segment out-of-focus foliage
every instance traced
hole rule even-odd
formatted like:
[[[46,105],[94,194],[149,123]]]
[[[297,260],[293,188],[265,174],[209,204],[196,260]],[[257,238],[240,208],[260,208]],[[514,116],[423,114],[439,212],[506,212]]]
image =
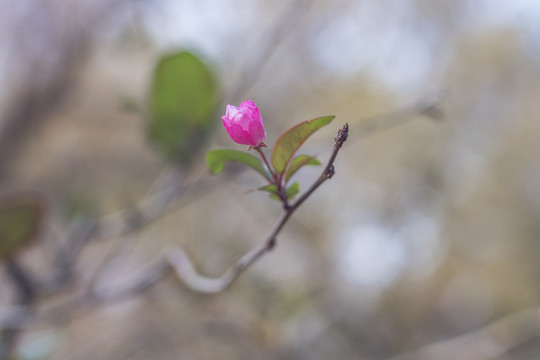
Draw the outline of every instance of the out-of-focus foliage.
[[[216,106],[218,102],[218,86],[210,68],[194,53],[186,51],[181,51],[161,57],[155,69],[149,100],[149,113],[150,117],[149,136],[166,158],[171,161],[177,161],[183,164],[190,163],[197,151],[205,144],[212,129],[216,124]]]
[[[14,255],[18,250],[26,245],[35,238],[40,222],[41,206],[35,199],[25,198],[14,198],[0,203],[0,259]]]

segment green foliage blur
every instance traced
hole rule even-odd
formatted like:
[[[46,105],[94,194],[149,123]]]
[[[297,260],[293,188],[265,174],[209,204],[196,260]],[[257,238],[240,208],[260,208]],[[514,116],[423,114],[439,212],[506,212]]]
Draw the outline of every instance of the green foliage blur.
[[[0,259],[12,256],[21,248],[33,240],[39,225],[41,211],[38,203],[32,201],[15,199],[4,204],[0,204]]]
[[[219,98],[218,84],[210,68],[194,53],[187,51],[180,51],[162,56],[155,69],[149,100],[149,113],[150,117],[149,136],[166,160],[185,165],[190,164],[196,152],[202,148],[216,123],[216,108]]]

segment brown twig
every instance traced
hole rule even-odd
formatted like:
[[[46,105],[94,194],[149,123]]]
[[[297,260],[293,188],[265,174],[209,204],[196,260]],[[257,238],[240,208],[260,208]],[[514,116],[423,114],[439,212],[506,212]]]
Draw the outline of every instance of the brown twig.
[[[264,242],[260,245],[254,248],[243,256],[221,276],[217,278],[210,278],[199,274],[195,269],[192,262],[184,251],[180,248],[176,248],[168,254],[168,260],[178,276],[188,288],[194,291],[204,293],[218,293],[223,291],[230,287],[239,276],[251,265],[266,253],[275,247],[278,235],[291,216],[320,185],[333,176],[335,172],[333,164],[340,150],[348,136],[348,124],[345,124],[339,131],[335,139],[334,147],[331,155],[323,171],[319,177],[304,194],[291,205],[285,208],[283,212],[276,222],[272,230]]]

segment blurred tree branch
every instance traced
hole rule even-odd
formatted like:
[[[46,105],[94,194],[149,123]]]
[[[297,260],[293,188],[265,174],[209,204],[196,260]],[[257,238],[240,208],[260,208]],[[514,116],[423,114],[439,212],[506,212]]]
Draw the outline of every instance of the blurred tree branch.
[[[417,118],[418,115],[424,116],[435,121],[443,120],[445,115],[443,107],[444,96],[439,93],[436,97],[428,98],[411,105],[383,115],[380,115],[365,119],[359,120],[360,125],[357,136],[355,135],[354,141],[362,140],[372,135],[383,132],[411,121]]]
[[[6,47],[12,47],[9,51],[17,56],[10,64],[8,75],[16,74],[16,82],[12,85],[15,90],[7,100],[7,105],[0,122],[0,184],[9,173],[9,169],[28,136],[41,126],[48,115],[59,105],[73,85],[81,65],[88,56],[94,34],[90,29],[98,29],[118,8],[129,0],[115,0],[106,2],[77,1],[59,6],[56,2],[21,2],[20,18],[10,19],[12,27],[3,30],[13,35],[6,38]],[[54,49],[52,58],[45,59],[42,52],[39,57],[36,54],[44,44]],[[85,14],[81,21],[71,22],[66,20],[70,12],[75,13],[81,12]]]
[[[17,298],[17,303],[21,306],[30,309],[33,301],[35,300],[36,295],[34,282],[30,277],[26,270],[20,265],[16,259],[9,257],[5,259],[7,274],[9,278],[15,286]],[[16,342],[19,334],[19,328],[4,328],[0,334],[0,359],[8,358],[16,346]],[[9,318],[12,322],[16,320],[17,314],[9,314]]]
[[[483,327],[456,337],[427,345],[415,350],[394,356],[386,360],[485,360],[497,358],[503,355],[512,349],[529,340],[540,337],[540,308],[535,307],[522,310],[503,317]]]

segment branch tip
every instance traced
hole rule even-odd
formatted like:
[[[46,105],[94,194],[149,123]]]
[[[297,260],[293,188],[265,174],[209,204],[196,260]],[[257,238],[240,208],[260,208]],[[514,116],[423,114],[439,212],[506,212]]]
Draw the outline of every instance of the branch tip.
[[[346,124],[340,129],[339,129],[337,134],[335,138],[335,142],[336,146],[341,147],[348,137],[348,132],[349,128],[348,123],[344,123]]]

